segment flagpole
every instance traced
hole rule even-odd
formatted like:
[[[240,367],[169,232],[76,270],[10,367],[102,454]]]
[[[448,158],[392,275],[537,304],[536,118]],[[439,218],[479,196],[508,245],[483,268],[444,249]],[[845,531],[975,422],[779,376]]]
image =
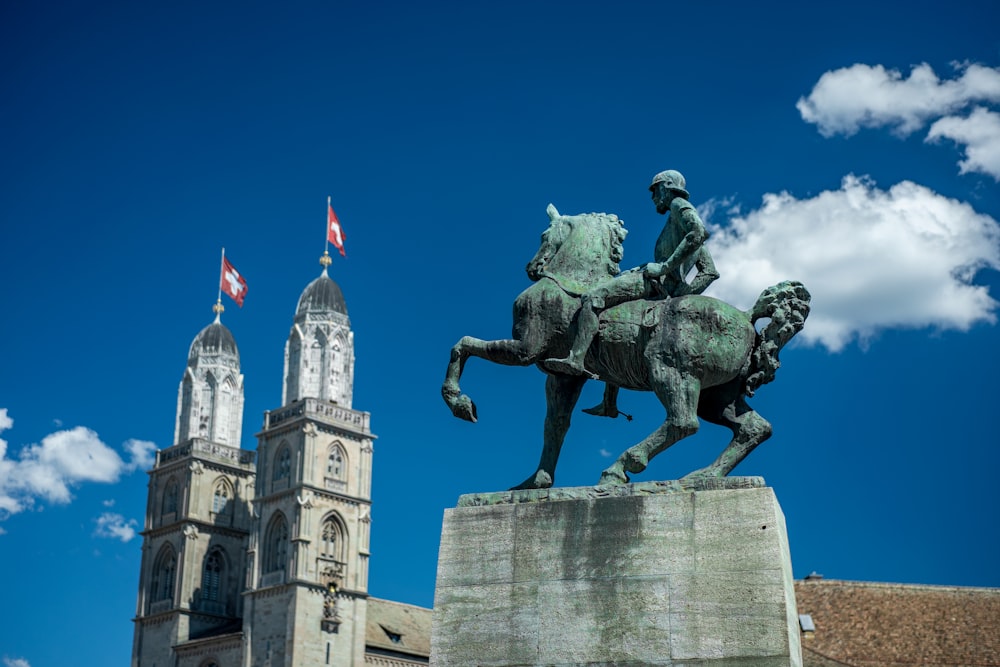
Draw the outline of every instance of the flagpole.
[[[330,211],[332,207],[331,196],[328,196],[328,208],[325,216],[326,222],[326,230],[324,235],[325,241],[324,255],[320,258],[320,263],[323,267],[323,271],[322,275],[327,275],[327,267],[333,263],[328,251],[330,231]]]
[[[221,314],[224,310],[224,307],[221,302],[222,284],[222,272],[224,271],[225,259],[225,250],[223,246],[222,248],[220,264],[220,275],[218,291],[217,302],[213,307],[213,310],[216,314],[215,322],[220,322]]]

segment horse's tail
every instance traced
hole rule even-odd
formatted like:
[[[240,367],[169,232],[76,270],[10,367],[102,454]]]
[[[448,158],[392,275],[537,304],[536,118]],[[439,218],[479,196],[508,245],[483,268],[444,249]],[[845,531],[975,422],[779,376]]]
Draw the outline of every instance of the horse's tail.
[[[769,322],[758,335],[751,356],[749,372],[746,382],[746,396],[753,396],[756,389],[774,379],[776,370],[780,367],[779,352],[792,337],[801,330],[810,311],[810,295],[802,283],[795,281],[785,281],[764,290],[749,313],[750,318],[753,323],[762,318],[771,318]]]

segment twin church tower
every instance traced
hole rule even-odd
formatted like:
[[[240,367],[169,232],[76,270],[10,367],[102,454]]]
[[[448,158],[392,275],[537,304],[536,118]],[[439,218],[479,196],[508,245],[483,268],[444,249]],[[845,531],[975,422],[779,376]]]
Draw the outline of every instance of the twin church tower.
[[[256,451],[240,449],[245,388],[238,349],[231,331],[217,318],[194,338],[179,389],[174,446],[159,451],[150,475],[131,667],[262,667],[408,665],[427,663],[430,610],[368,597],[368,578],[373,440],[369,413],[353,410],[354,340],[342,291],[325,270],[301,293],[285,350],[282,406],[265,414]]]

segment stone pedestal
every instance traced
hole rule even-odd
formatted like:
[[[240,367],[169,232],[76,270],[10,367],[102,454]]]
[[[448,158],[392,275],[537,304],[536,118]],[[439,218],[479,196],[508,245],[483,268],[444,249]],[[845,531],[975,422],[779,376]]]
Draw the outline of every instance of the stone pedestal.
[[[632,484],[608,490],[598,487],[461,496],[459,507],[445,511],[436,587],[431,664],[440,667],[603,666],[634,667],[651,665],[782,667],[801,665],[801,650],[787,537],[783,515],[772,490],[759,477],[711,480],[712,490],[697,490],[678,482]]]

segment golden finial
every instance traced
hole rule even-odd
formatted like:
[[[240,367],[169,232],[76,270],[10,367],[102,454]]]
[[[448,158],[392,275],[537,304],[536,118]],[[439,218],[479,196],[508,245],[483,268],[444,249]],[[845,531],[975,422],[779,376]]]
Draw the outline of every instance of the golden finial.
[[[214,306],[213,304],[213,310],[216,314],[215,322],[219,322],[221,314],[225,309],[221,302],[221,297]]]
[[[319,262],[324,268],[324,269],[332,264],[332,259],[329,254],[328,251],[324,251],[324,255],[320,258]]]

